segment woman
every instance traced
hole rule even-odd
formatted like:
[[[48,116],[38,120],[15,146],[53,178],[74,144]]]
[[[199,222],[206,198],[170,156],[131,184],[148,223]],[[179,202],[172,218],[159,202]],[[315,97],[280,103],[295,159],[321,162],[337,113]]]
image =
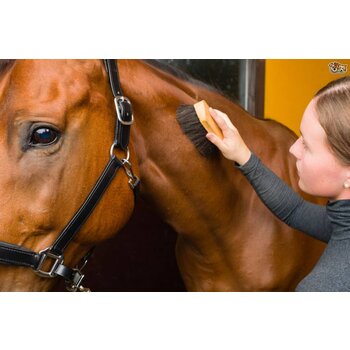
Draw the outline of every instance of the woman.
[[[296,158],[296,165],[299,177],[299,187],[305,192],[330,199],[325,207],[307,202],[261,163],[259,159],[248,148],[226,114],[219,111],[211,109],[211,114],[222,130],[224,137],[223,141],[211,133],[207,134],[207,138],[216,145],[227,159],[234,161],[236,165],[248,179],[263,202],[276,216],[289,225],[328,244],[323,254],[311,273],[302,280],[297,287],[295,291],[350,291],[350,77],[344,77],[330,83],[318,91],[305,110],[300,127],[301,137],[291,146],[290,151]]]

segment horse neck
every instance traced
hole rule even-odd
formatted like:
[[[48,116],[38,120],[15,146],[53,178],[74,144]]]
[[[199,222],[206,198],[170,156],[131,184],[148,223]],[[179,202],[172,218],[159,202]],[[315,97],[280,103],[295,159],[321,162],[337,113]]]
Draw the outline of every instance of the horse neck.
[[[203,86],[179,79],[144,62],[136,60],[119,60],[118,63],[122,87],[124,94],[131,99],[137,115],[137,122],[140,124],[144,122],[150,125],[154,125],[160,122],[159,118],[164,119],[169,118],[166,112],[170,112],[174,116],[177,108],[181,104],[193,104],[204,98],[212,107],[223,111],[228,114],[231,119],[240,132],[242,136],[253,149],[259,148],[262,142],[266,145],[269,138],[267,134],[267,129],[261,127],[261,121],[253,117],[236,103],[223,96],[219,93]],[[154,117],[155,111],[161,109],[165,112]],[[252,130],[254,130],[254,137],[252,137]],[[255,131],[259,129],[259,133]]]
[[[132,103],[137,105],[142,103],[143,108],[149,107],[156,109],[160,107],[169,108],[173,107],[177,108],[180,103],[191,104],[197,102],[200,98],[200,87],[189,82],[176,77],[149,64],[139,60],[119,60],[118,63],[120,73],[121,83],[124,94],[128,97],[132,98]]]

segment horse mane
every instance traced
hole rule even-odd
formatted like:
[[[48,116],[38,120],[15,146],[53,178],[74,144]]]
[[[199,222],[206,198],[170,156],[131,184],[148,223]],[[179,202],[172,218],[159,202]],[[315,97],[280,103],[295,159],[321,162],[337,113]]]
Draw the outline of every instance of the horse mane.
[[[219,85],[214,86],[204,82],[194,77],[180,68],[173,66],[166,62],[155,59],[144,59],[143,62],[163,71],[173,76],[189,83],[206,89],[219,94],[230,100],[238,101],[233,99],[220,89]]]

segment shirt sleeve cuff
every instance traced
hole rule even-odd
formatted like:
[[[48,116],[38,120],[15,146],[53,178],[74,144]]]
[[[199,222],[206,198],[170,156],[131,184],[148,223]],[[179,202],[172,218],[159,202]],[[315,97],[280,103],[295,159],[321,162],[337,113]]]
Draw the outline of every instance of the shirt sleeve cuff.
[[[259,158],[253,153],[251,153],[251,155],[249,159],[245,164],[241,165],[237,164],[239,163],[234,162],[234,167],[242,171],[244,173],[242,174],[247,174],[251,171],[255,169],[259,161]]]

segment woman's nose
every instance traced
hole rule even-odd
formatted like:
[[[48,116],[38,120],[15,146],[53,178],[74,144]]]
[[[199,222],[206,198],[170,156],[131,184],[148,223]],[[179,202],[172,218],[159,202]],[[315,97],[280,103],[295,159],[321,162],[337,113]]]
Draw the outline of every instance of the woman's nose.
[[[300,144],[301,142],[301,138],[299,137],[290,148],[289,151],[290,153],[298,159],[300,159],[301,153],[300,154],[301,150]]]

